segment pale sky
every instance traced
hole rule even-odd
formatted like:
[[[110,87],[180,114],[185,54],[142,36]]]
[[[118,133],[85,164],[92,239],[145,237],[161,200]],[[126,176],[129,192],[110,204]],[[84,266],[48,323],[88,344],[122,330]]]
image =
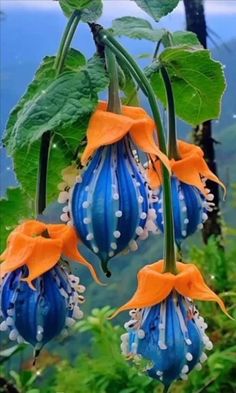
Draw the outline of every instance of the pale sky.
[[[138,8],[134,1],[130,0],[104,0],[104,12],[105,16],[112,15],[114,16],[119,9],[119,16],[124,10],[124,15],[129,15],[135,13],[135,15],[143,16],[146,14]],[[46,11],[55,10],[59,7],[58,3],[52,0],[2,0],[1,3],[3,8],[12,7],[20,7],[35,8],[39,8]],[[205,3],[205,9],[208,14],[226,15],[231,14],[236,14],[236,0],[207,0]],[[183,13],[183,6],[182,1],[178,6],[175,11],[177,13]]]

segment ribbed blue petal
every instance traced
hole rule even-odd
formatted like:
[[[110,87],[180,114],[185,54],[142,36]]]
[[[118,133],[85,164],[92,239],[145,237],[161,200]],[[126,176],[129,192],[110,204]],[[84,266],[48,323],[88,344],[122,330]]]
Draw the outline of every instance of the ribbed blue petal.
[[[195,232],[205,219],[203,214],[207,212],[204,206],[205,199],[202,193],[195,187],[184,183],[179,181],[176,177],[172,177],[171,180],[172,198],[174,219],[175,231],[175,238],[177,243],[181,241]],[[163,220],[164,222],[163,213],[163,192],[161,187],[158,202],[154,205],[157,212],[157,226],[163,233],[164,229]]]
[[[202,355],[205,348],[210,349],[212,345],[205,333],[205,323],[189,300],[184,298],[176,293],[172,293],[166,300],[155,306],[138,311],[131,321],[125,325],[128,330],[128,347],[127,354],[137,354],[150,361],[151,365],[148,370],[148,374],[153,378],[158,379],[168,387],[174,380],[181,378],[186,379],[188,374],[199,362],[204,361]]]
[[[137,238],[142,232],[145,227],[150,206],[148,186],[143,174],[132,153],[128,137],[115,144],[103,147],[98,150],[86,169],[82,175],[82,181],[75,184],[72,194],[71,202],[70,206],[73,223],[82,241],[94,252],[99,256],[105,270],[107,261],[115,255],[128,247],[129,243]]]
[[[77,293],[78,289],[77,283],[79,279],[71,274],[70,275],[58,265],[33,281],[34,290],[25,282],[20,279],[27,275],[27,269],[24,267],[6,275],[1,285],[1,296],[0,307],[4,321],[0,325],[0,330],[4,330],[8,327],[10,330],[9,339],[23,339],[34,346],[38,351],[44,345],[59,334],[65,328],[73,323],[75,318],[80,318],[78,302],[81,302]]]

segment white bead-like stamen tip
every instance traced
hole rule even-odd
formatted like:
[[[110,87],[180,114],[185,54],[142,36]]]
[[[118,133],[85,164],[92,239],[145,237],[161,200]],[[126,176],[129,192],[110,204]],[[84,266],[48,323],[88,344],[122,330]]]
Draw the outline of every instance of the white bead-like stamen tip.
[[[114,251],[110,251],[108,255],[109,257],[113,257],[114,255]]]
[[[82,204],[83,209],[84,208],[88,208],[89,206],[89,202],[88,201],[84,201]]]
[[[115,212],[115,216],[118,218],[122,217],[122,212],[123,211],[119,210]]]
[[[87,224],[91,223],[91,219],[87,217],[86,216],[83,220],[84,225],[85,224]]]
[[[120,238],[121,234],[120,231],[114,231],[113,234],[116,239]]]
[[[187,211],[187,207],[185,206],[182,207],[182,212],[186,212]]]
[[[200,357],[200,362],[202,363],[206,361],[207,359],[207,355],[203,352]]]
[[[185,374],[189,372],[189,368],[188,365],[184,365],[181,371],[181,374]]]
[[[96,253],[100,252],[99,251],[98,247],[94,246],[93,248],[93,252]]]
[[[188,224],[189,223],[189,219],[187,218],[185,218],[184,221],[185,224]]]
[[[129,242],[129,247],[131,251],[136,251],[138,248],[137,242],[134,240],[133,240]]]
[[[142,196],[139,196],[138,198],[138,202],[141,203],[143,203],[144,199]]]
[[[195,367],[196,370],[200,371],[202,368],[202,367],[201,363],[197,363]]]
[[[193,356],[189,351],[186,355],[186,359],[189,361],[192,361],[193,360]]]
[[[145,333],[144,330],[140,329],[139,329],[137,333],[139,339],[143,339],[145,337]]]
[[[185,237],[186,237],[187,233],[184,229],[183,231],[181,231],[182,236]]]
[[[146,219],[147,215],[145,212],[142,212],[140,215],[141,220],[142,219]]]
[[[140,226],[139,225],[136,229],[136,233],[137,235],[141,235],[143,232],[143,228]]]
[[[86,239],[87,240],[89,241],[93,239],[94,237],[92,233],[88,233],[90,234],[87,234]]]
[[[117,244],[114,242],[112,242],[111,245],[110,245],[113,250],[116,250],[117,248]]]
[[[116,200],[120,199],[119,198],[119,194],[118,193],[114,193],[113,195],[113,199]]]

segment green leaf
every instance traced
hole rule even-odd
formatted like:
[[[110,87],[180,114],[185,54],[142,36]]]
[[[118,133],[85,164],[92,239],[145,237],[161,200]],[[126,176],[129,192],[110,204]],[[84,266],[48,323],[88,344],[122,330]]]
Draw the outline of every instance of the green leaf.
[[[174,46],[182,45],[191,46],[201,46],[201,45],[196,34],[192,32],[186,31],[177,31],[171,34],[172,38],[172,42]]]
[[[159,57],[159,63],[163,65],[167,68],[172,84],[174,95],[177,116],[193,126],[195,126],[207,120],[219,117],[221,105],[221,101],[225,88],[225,80],[223,70],[221,64],[211,58],[210,51],[200,49],[184,48],[168,48],[163,51]],[[154,65],[147,70],[147,75],[151,76],[151,83],[158,98],[166,105],[166,98],[164,84],[156,66]]]
[[[36,97],[25,105],[13,128],[11,142],[7,145],[9,153],[13,153],[17,149],[34,142],[42,136],[44,132],[66,125],[71,125],[78,120],[79,117],[86,115],[92,112],[97,102],[97,98],[92,88],[88,73],[84,71],[78,73],[68,72],[63,74],[49,85],[49,86]]]
[[[139,98],[138,93],[137,87],[129,71],[123,66],[122,70],[124,74],[125,79],[124,80],[124,84],[120,88],[124,95],[122,98],[122,103],[125,105],[136,106],[140,106]]]
[[[114,35],[122,36],[126,36],[130,38],[139,39],[144,39],[156,42],[160,40],[165,32],[165,29],[153,29],[152,25],[146,20],[140,18],[132,17],[126,16],[128,17],[123,17],[116,19],[112,22],[112,29]]]
[[[41,94],[44,94],[46,88],[54,81],[56,73],[54,67],[55,57],[45,57],[42,63],[36,73],[34,79],[23,96],[18,103],[11,113],[7,125],[6,130],[6,134],[4,140],[7,146],[14,144],[14,127],[17,121],[24,109],[28,102],[30,102]],[[66,59],[65,68],[66,71],[77,71],[87,63],[84,57],[81,53],[74,49],[70,49]]]
[[[6,240],[9,234],[15,227],[20,220],[27,218],[31,218],[33,215],[33,210],[34,206],[28,199],[26,195],[20,187],[16,188],[9,188],[7,191],[6,197],[0,200],[0,220],[1,224],[0,239],[0,248],[2,251],[5,247]]]
[[[136,4],[148,14],[156,21],[159,21],[160,18],[166,15],[172,11],[178,4],[180,0],[160,0],[162,1],[154,0],[135,0]]]
[[[60,5],[65,15],[69,17],[75,10],[80,11],[81,15],[81,20],[86,23],[91,22],[89,23],[96,21],[102,14],[103,5],[102,4],[102,0],[59,0]]]
[[[62,130],[71,126],[82,117],[89,116],[92,112],[97,104],[98,98],[96,93],[105,88],[108,82],[104,69],[104,65],[102,60],[96,56],[77,72],[66,72],[50,83],[30,100],[23,103],[18,114],[14,113],[8,124],[9,136],[5,139],[9,154],[13,154],[16,150],[32,143],[40,139],[44,132],[58,129]]]

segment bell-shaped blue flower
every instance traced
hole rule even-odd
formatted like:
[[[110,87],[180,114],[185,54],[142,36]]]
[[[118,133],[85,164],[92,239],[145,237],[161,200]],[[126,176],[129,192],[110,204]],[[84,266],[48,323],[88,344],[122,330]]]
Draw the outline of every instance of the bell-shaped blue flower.
[[[176,242],[179,243],[184,239],[191,235],[203,226],[203,224],[207,219],[207,212],[212,210],[212,193],[209,197],[202,194],[200,190],[194,186],[181,182],[174,175],[171,179],[172,200],[173,206],[173,212],[174,220],[175,236]],[[163,200],[163,191],[161,186],[158,195],[158,201],[155,205],[157,216],[156,222],[159,229],[164,232]]]
[[[99,148],[75,185],[71,193],[70,210],[70,215],[74,226],[84,244],[100,257],[102,264],[103,270],[109,275],[107,268],[107,261],[115,255],[129,247],[132,251],[137,249],[136,241],[138,238],[145,239],[148,235],[148,230],[156,230],[153,220],[155,219],[155,212],[152,206],[152,193],[147,183],[142,166],[138,163],[133,154],[129,137],[125,137],[116,143]]]
[[[10,340],[17,340],[18,343],[26,341],[32,345],[38,353],[44,345],[75,323],[75,320],[82,318],[83,314],[80,309],[79,304],[84,302],[84,298],[80,293],[84,292],[85,288],[79,284],[79,278],[67,272],[64,268],[57,264],[56,266],[39,277],[32,282],[34,289],[28,285],[28,283],[22,280],[28,273],[28,269],[24,266],[5,275],[2,282],[1,286],[0,309],[3,320],[0,325],[0,331],[9,330],[9,336]]]
[[[123,354],[136,357],[137,358],[142,357],[150,361],[146,371],[150,377],[160,380],[167,388],[174,380],[181,379],[186,380],[188,374],[193,368],[197,369],[201,369],[201,365],[207,358],[204,351],[212,349],[213,345],[205,333],[207,325],[202,318],[190,299],[184,297],[173,291],[167,299],[156,305],[148,308],[130,310],[131,320],[124,325],[129,332],[122,336],[122,342],[121,347]]]

